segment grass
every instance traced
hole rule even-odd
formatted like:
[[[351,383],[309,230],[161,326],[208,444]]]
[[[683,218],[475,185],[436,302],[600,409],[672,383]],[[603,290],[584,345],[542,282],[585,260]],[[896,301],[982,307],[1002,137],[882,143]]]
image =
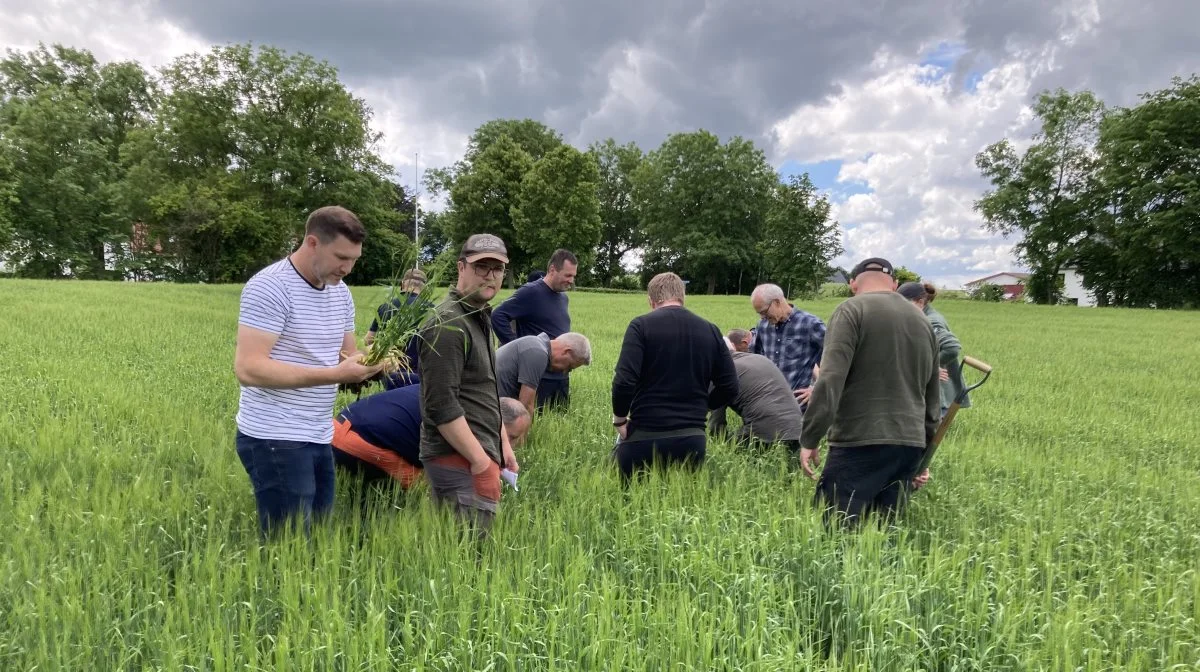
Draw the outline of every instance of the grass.
[[[0,669],[575,670],[611,669],[880,670],[1167,670],[1200,668],[1200,385],[1200,314],[951,302],[940,307],[969,353],[995,365],[996,372],[957,419],[934,464],[934,478],[896,530],[844,537],[822,533],[809,481],[792,476],[780,455],[746,455],[717,442],[702,473],[656,480],[623,494],[607,457],[612,445],[607,388],[626,322],[646,309],[643,296],[573,294],[573,325],[593,339],[593,364],[572,374],[573,409],[540,420],[522,453],[521,493],[506,490],[494,537],[479,563],[450,520],[429,507],[425,486],[362,513],[340,481],[335,519],[312,538],[260,547],[250,486],[232,446],[238,387],[231,371],[239,287],[5,281],[0,287],[0,413]],[[726,330],[755,318],[745,297],[694,297],[689,306]],[[377,288],[355,289],[363,333],[380,296]],[[826,318],[837,300],[819,300],[802,306]]]

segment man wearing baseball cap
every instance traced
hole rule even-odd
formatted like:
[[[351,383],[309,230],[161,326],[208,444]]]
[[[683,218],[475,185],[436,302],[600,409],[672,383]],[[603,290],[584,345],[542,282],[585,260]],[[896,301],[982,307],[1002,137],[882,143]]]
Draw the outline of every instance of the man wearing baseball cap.
[[[401,290],[402,294],[379,306],[376,317],[368,329],[365,340],[367,345],[371,344],[380,328],[402,306],[414,303],[427,282],[427,276],[421,269],[413,268],[405,272],[401,279]],[[392,374],[384,378],[384,388],[389,390],[419,383],[419,339],[414,337],[406,343],[405,351],[409,359],[409,371]]]
[[[897,293],[893,267],[885,258],[868,258],[854,267],[849,284],[855,295],[838,306],[831,316],[820,366],[821,374],[814,387],[801,434],[801,461],[803,470],[812,477],[819,458],[819,442],[828,434],[829,455],[819,479],[814,500],[826,500],[826,521],[834,508],[851,526],[873,511],[891,518],[902,506],[923,451],[935,433],[939,418],[940,396],[937,342],[928,321]]]
[[[506,247],[499,237],[489,234],[471,235],[462,247],[457,263],[457,283],[423,327],[420,350],[420,375],[422,381],[420,455],[435,503],[453,506],[457,515],[472,524],[480,538],[487,537],[500,500],[500,464],[515,472],[519,468],[507,436],[503,430],[491,326],[489,302],[497,295],[508,261]]]

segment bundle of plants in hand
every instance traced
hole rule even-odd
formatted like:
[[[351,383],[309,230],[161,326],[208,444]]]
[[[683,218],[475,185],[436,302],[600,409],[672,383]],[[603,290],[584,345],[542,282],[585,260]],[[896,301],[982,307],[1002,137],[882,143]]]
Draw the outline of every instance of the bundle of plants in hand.
[[[411,340],[419,337],[422,326],[435,311],[437,304],[433,297],[441,288],[441,274],[436,272],[415,292],[405,291],[402,279],[393,279],[382,309],[377,331],[371,344],[366,347],[363,364],[370,366],[383,363],[383,375],[390,375],[399,372],[411,372],[411,362],[406,350]],[[415,254],[408,261],[404,266],[410,269],[415,262]]]

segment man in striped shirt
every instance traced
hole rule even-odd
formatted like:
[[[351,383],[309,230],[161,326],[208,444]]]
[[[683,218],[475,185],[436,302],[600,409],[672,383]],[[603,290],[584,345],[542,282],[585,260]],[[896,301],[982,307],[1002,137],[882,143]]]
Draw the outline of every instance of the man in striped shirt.
[[[254,489],[260,529],[265,536],[300,518],[307,533],[313,518],[325,515],[332,507],[334,490],[333,427],[330,421],[339,384],[361,382],[381,371],[382,366],[363,366],[355,337],[355,308],[349,289],[343,282],[360,256],[365,230],[357,217],[347,209],[330,205],[310,213],[302,243],[295,252],[257,272],[244,287],[241,297],[234,369],[241,388],[237,416],[236,448]]]

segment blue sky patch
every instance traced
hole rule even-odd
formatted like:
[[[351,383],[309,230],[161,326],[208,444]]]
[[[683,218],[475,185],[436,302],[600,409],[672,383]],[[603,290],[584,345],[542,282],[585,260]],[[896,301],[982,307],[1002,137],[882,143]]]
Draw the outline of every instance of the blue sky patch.
[[[865,183],[857,181],[838,182],[837,176],[844,161],[834,159],[819,162],[807,163],[790,160],[784,162],[780,167],[779,171],[782,178],[786,180],[793,175],[797,175],[807,172],[811,180],[818,189],[830,192],[832,202],[841,202],[855,194],[864,194],[872,191]]]

